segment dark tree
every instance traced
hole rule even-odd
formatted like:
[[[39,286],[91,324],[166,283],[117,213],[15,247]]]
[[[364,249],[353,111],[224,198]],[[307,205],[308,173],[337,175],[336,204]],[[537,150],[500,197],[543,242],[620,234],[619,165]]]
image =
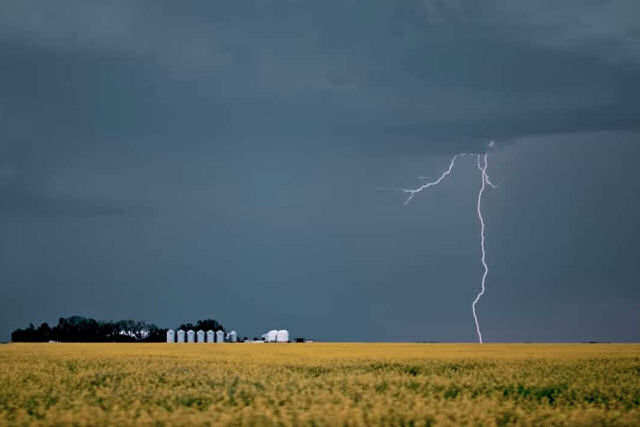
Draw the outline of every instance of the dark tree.
[[[38,336],[42,342],[47,342],[51,340],[52,338],[52,331],[48,323],[45,322],[40,325],[36,332]]]
[[[213,330],[215,333],[219,330],[226,331],[224,327],[217,321],[213,319],[206,319],[204,320],[198,320],[195,324],[189,323],[181,324],[178,329],[188,330],[190,329],[195,331],[198,330],[205,330],[203,331]]]
[[[37,328],[31,323],[27,328],[14,330],[11,335],[11,341],[16,342],[47,342],[51,340],[65,342],[165,342],[167,329],[160,328],[153,324],[134,320],[106,321],[99,321],[81,316],[72,316],[67,318],[61,317],[55,327],[51,328],[47,323],[43,323]],[[181,329],[225,331],[224,327],[214,319],[198,320],[195,324],[188,323],[180,326]]]
[[[60,318],[57,325],[52,328],[46,323],[41,324],[37,329],[31,323],[27,329],[18,329],[12,332],[11,336],[12,342],[45,342],[52,340],[66,342],[159,342],[165,340],[166,329],[161,329],[154,325],[143,322],[130,320],[102,322],[80,316],[72,316],[67,318]]]
[[[186,324],[181,324],[178,329],[181,329],[186,331],[189,330],[195,330],[198,328],[192,323],[184,323]]]

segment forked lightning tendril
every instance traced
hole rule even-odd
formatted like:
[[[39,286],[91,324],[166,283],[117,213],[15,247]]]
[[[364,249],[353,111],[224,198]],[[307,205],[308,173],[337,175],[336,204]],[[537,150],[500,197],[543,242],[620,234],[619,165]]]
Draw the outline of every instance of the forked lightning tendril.
[[[487,172],[487,153],[477,155],[477,167],[481,173],[481,186],[477,198],[477,213],[481,227],[480,238],[481,236],[481,260],[484,270],[481,282],[481,289],[474,300],[472,306],[472,310],[479,342],[482,344],[483,340],[479,322],[476,311],[476,306],[480,299],[484,294],[486,289],[485,285],[489,270],[486,260],[485,237],[485,224],[482,212],[482,198],[487,185],[493,188],[498,188],[490,179]],[[403,188],[402,191],[409,194],[408,198],[404,203],[405,206],[413,199],[414,195],[428,188],[439,184],[451,173],[456,160],[459,155],[455,154],[451,160],[448,169],[435,181],[429,182],[414,189],[407,189]],[[488,145],[493,147],[493,142]]]
[[[406,188],[400,189],[406,193],[410,193],[407,199],[404,203],[405,207],[413,198],[415,194],[420,192],[423,190],[441,183],[443,179],[447,177],[452,171],[455,161],[459,154],[455,154],[451,160],[448,168],[437,180],[424,184],[414,189],[404,189]]]

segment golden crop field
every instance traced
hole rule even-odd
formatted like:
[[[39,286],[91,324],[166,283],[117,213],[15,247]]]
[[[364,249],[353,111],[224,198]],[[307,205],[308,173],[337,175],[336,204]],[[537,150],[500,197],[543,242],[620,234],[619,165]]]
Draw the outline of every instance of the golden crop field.
[[[310,344],[12,344],[0,346],[0,424],[39,424],[120,425],[143,424],[279,425],[506,425],[640,425],[640,344],[355,344],[314,343]]]

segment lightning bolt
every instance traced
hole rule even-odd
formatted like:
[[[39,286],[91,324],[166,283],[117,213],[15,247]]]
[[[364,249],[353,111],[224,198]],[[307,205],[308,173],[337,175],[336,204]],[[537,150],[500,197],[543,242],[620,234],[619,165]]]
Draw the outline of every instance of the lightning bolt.
[[[477,304],[486,291],[486,279],[489,272],[489,268],[486,259],[485,236],[485,222],[482,213],[482,198],[487,185],[492,188],[498,188],[491,180],[487,172],[488,160],[487,161],[488,154],[477,154],[477,167],[481,174],[481,186],[477,198],[477,213],[481,227],[480,237],[481,249],[481,261],[484,269],[481,281],[481,289],[475,298],[472,304],[472,311],[479,341],[482,345],[483,340],[476,309]],[[430,187],[440,184],[452,171],[457,157],[465,154],[455,154],[451,160],[448,168],[439,178],[434,181],[429,182],[413,189],[402,188],[401,190],[409,195],[404,204],[404,206],[408,205],[416,194]],[[488,146],[493,147],[493,140]]]
[[[414,189],[409,189],[401,188],[402,191],[409,194],[408,199],[404,202],[404,206],[408,205],[413,198],[415,194],[416,194],[428,188],[439,184],[451,173],[454,166],[456,160],[459,154],[455,154],[451,160],[448,168],[437,180],[430,182],[424,184]],[[424,178],[423,176],[419,178]]]
[[[485,224],[481,209],[482,201],[482,197],[484,193],[486,184],[496,189],[496,186],[491,181],[486,171],[487,167],[487,153],[483,155],[477,155],[477,166],[481,173],[481,179],[482,183],[477,198],[477,213],[481,227],[481,260],[484,270],[481,282],[481,289],[472,303],[472,310],[478,336],[479,341],[482,345],[483,340],[479,322],[476,311],[476,306],[486,289],[485,285],[489,270],[486,260],[485,235]]]

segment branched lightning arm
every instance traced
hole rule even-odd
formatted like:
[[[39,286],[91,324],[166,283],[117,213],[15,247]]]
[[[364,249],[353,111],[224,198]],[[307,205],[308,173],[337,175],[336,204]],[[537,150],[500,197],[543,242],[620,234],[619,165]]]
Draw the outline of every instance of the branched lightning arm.
[[[410,189],[402,188],[402,191],[409,194],[408,199],[404,202],[404,206],[408,205],[408,203],[413,199],[414,195],[428,188],[439,184],[451,173],[455,163],[455,161],[459,154],[455,154],[451,160],[448,168],[437,180],[430,182],[424,184],[414,189]]]

